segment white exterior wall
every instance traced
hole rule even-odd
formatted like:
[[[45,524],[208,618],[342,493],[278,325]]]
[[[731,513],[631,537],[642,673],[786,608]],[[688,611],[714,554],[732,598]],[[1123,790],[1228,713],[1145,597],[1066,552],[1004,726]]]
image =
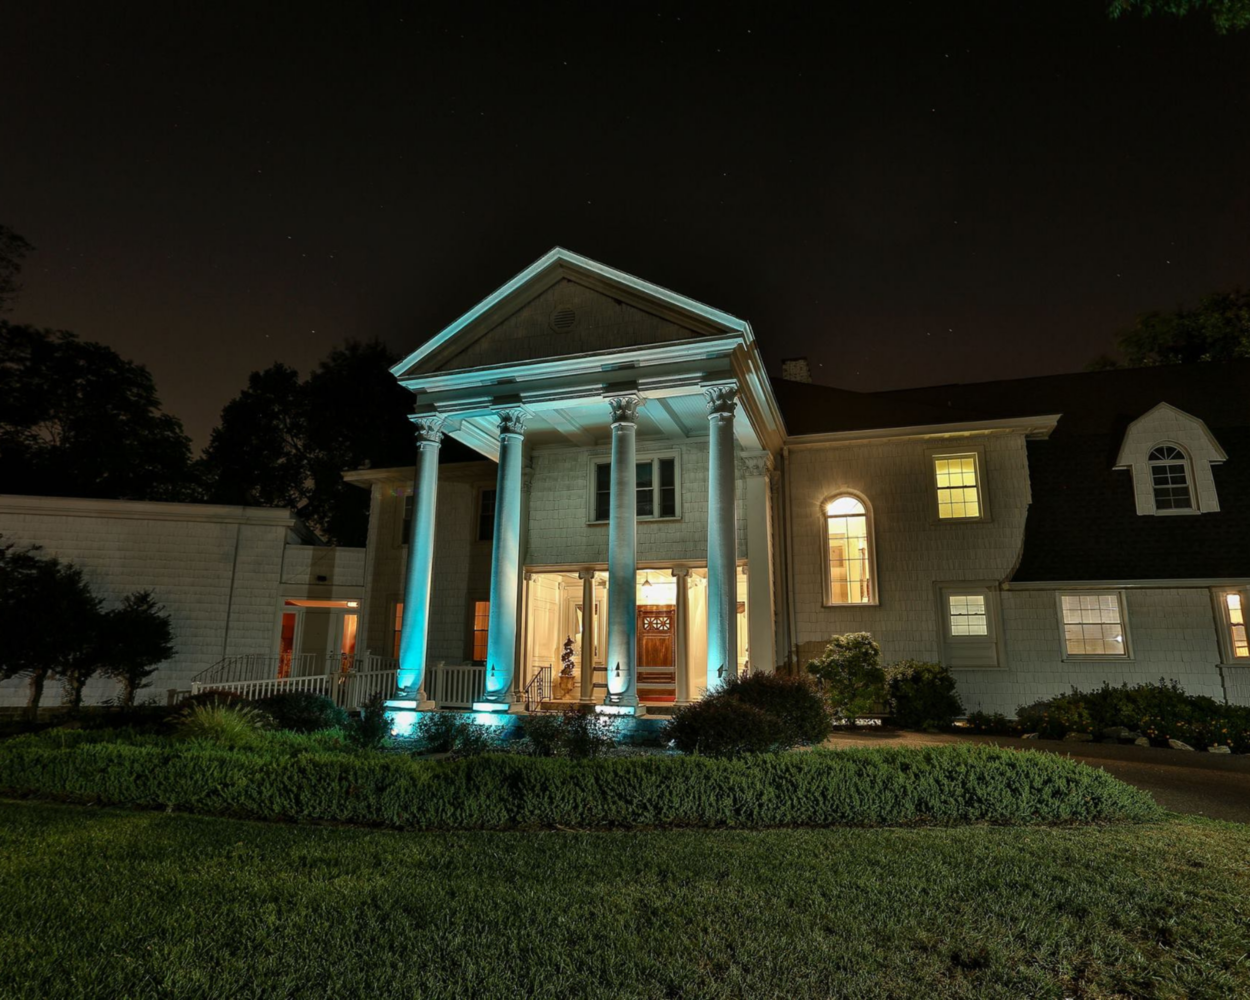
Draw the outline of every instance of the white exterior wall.
[[[1109,684],[1177,681],[1188,693],[1223,700],[1225,696],[1221,681],[1218,632],[1208,588],[1124,590],[1130,653],[1129,659],[1064,659],[1062,630],[1056,594],[1081,592],[1067,589],[1007,590],[1000,595],[1006,636],[1007,667],[998,669],[960,669],[954,671],[965,709],[1014,715],[1018,707],[1077,688],[1087,690]],[[1230,700],[1236,700],[1237,692],[1229,690]]]
[[[954,581],[1002,581],[1010,575],[1019,558],[1030,494],[1024,436],[1020,434],[990,434],[961,438],[876,441],[789,450],[792,585],[797,646],[801,665],[819,653],[833,634],[870,631],[881,645],[885,662],[909,658],[933,661],[941,659],[936,583]],[[824,501],[847,489],[865,496],[871,506],[876,555],[878,606],[830,607],[823,606],[826,567]],[[963,448],[978,445],[985,447],[984,492],[992,519],[978,522],[937,522],[935,511],[933,472],[927,451],[935,447]]]
[[[589,524],[590,462],[610,460],[608,447],[537,449],[532,456],[533,484],[530,497],[527,566],[578,566],[602,565],[607,563],[607,524]],[[706,438],[668,442],[645,438],[637,442],[637,459],[680,452],[679,488],[681,495],[680,519],[638,520],[637,525],[637,556],[639,564],[678,562],[705,563],[707,558],[708,442]],[[739,472],[735,484],[738,558],[748,557],[742,477]]]
[[[46,553],[77,564],[94,592],[111,608],[135,590],[150,589],[172,618],[176,656],[158,670],[139,697],[165,700],[168,689],[188,690],[191,678],[225,656],[270,650],[273,641],[284,551],[296,518],[287,511],[202,505],[21,497],[0,497],[0,534],[5,542],[41,545]],[[0,683],[0,706],[24,705],[27,691],[24,677]],[[118,685],[105,679],[92,678],[84,692],[85,702],[94,703],[118,695]],[[54,679],[45,691],[44,705],[60,704],[59,686]]]
[[[489,598],[491,543],[476,541],[479,489],[495,487],[493,477],[480,476],[465,480],[451,477],[451,466],[441,467],[436,512],[436,529],[428,657],[430,662],[462,663],[467,660],[471,638],[471,602]],[[405,484],[373,483],[368,541],[367,579],[364,602],[366,647],[378,655],[393,656],[395,606],[402,601],[408,548],[402,536],[404,500],[412,488],[410,480]]]

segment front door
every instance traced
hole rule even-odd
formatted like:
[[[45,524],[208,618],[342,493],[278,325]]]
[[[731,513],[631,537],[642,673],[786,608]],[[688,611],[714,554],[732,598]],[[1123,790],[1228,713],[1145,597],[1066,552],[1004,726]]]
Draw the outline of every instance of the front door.
[[[640,605],[637,609],[637,683],[639,699],[644,702],[676,702],[676,683],[674,649],[675,605]]]

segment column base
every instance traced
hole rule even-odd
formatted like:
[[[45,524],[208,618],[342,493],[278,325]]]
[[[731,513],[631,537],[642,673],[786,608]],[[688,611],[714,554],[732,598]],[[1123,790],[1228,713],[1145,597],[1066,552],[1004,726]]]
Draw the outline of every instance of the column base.
[[[518,702],[501,702],[479,701],[472,704],[472,711],[483,713],[508,714],[516,714],[522,712],[522,705]]]
[[[435,711],[438,705],[433,700],[425,699],[392,699],[384,702],[384,707],[389,711]]]

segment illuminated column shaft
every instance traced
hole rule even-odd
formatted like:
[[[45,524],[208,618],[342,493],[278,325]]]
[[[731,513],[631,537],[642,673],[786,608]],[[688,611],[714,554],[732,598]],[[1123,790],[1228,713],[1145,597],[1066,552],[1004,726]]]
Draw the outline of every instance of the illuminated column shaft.
[[[498,710],[506,710],[510,705],[517,646],[517,607],[519,590],[522,489],[522,452],[525,414],[519,410],[503,410],[498,413],[500,436],[495,513],[485,687],[485,701]]]
[[[636,418],[640,399],[636,394],[610,398],[612,422],[608,572],[607,661],[607,695],[603,704],[628,708],[637,706],[636,675]]]
[[[737,389],[730,384],[704,388],[709,418],[708,519],[708,624],[706,688],[708,693],[716,691],[729,678],[737,674],[736,618],[736,538],[735,505],[734,418]]]
[[[414,485],[415,489],[408,550],[408,558],[397,682],[399,697],[415,699],[420,707],[425,707],[424,681],[428,643],[430,599],[434,545],[439,453],[443,435],[443,417],[415,417],[417,452]]]
[[[688,601],[689,567],[685,566],[673,567],[671,572],[676,581],[674,639],[674,661],[676,684],[676,700],[679,704],[689,701],[689,674],[688,651],[689,646]]]
[[[772,582],[771,507],[770,477],[772,473],[772,458],[767,452],[743,457],[742,462],[748,567],[747,588],[747,621],[750,668],[752,673],[771,672],[775,669],[775,625]]]
[[[579,576],[583,582],[582,603],[583,610],[582,619],[580,679],[580,692],[582,700],[587,701],[593,699],[593,690],[595,658],[594,653],[595,603],[594,570],[581,570]]]

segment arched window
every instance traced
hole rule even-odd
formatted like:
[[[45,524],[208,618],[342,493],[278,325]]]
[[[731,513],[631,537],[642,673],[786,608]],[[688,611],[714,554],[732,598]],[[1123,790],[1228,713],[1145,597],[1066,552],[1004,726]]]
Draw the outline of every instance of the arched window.
[[[841,495],[825,503],[827,578],[827,603],[833,605],[875,604],[875,576],[869,514],[863,502],[852,495]]]
[[[1164,444],[1156,447],[1149,454],[1148,463],[1156,510],[1161,511],[1194,509],[1188,458],[1183,451],[1174,445]]]

